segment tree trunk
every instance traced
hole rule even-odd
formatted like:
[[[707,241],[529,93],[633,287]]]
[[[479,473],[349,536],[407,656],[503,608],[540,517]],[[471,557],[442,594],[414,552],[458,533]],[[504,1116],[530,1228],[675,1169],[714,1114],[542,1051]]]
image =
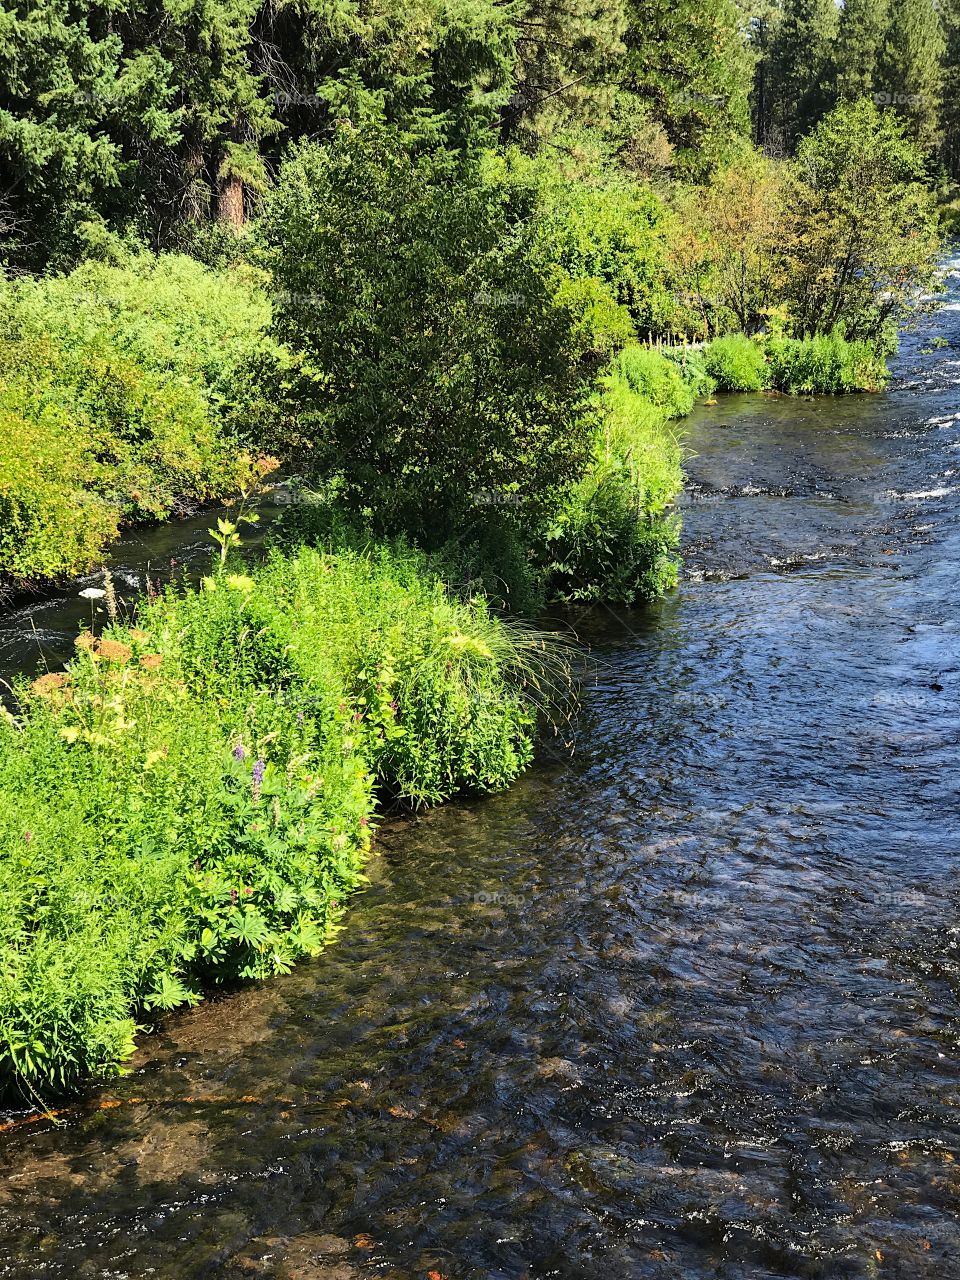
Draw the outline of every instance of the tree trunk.
[[[220,221],[234,227],[242,227],[245,221],[244,198],[244,189],[242,180],[234,174],[221,181],[218,197],[218,216]]]

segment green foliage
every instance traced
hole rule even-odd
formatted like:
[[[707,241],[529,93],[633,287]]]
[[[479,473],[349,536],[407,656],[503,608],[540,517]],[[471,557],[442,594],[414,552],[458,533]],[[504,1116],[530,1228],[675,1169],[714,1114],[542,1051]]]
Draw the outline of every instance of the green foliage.
[[[799,335],[829,332],[840,323],[853,339],[878,339],[890,322],[909,310],[934,279],[939,245],[933,195],[923,180],[923,153],[904,136],[904,128],[892,114],[879,112],[870,102],[862,101],[853,105],[842,105],[823,120],[799,148],[791,194],[795,231],[787,246],[785,301],[791,312],[793,331]]]
[[[733,334],[714,339],[705,350],[705,367],[718,389],[728,391],[760,391],[769,385],[770,373],[763,346],[743,335]]]
[[[840,328],[830,333],[801,339],[780,336],[751,338],[737,334],[727,335],[713,340],[704,351],[705,368],[718,390],[744,392],[770,388],[791,393],[816,394],[840,394],[861,391],[876,391],[884,386],[888,376],[885,361],[887,349],[882,342],[848,341]]]
[[[840,394],[858,391],[877,391],[885,385],[888,377],[884,356],[885,348],[880,342],[850,341],[839,331],[803,339],[775,338],[767,343],[771,384],[777,389],[793,393],[808,393]]]
[[[772,127],[780,141],[792,150],[799,138],[806,134],[834,104],[830,76],[841,11],[833,0],[784,0],[771,55],[770,83],[772,104]]]
[[[590,0],[524,0],[516,16],[514,91],[503,113],[503,134],[509,140],[517,139],[529,148],[585,124],[596,127],[611,117],[622,68],[629,17],[625,0],[609,0],[601,6]]]
[[[783,254],[791,223],[784,191],[788,169],[755,152],[746,152],[714,173],[708,186],[682,189],[675,197],[678,216],[673,227],[672,244],[673,281],[687,316],[684,329],[705,336],[736,328],[749,334],[763,327],[783,290]]]
[[[669,508],[682,483],[682,448],[668,418],[690,411],[694,393],[684,384],[679,367],[660,355],[639,347],[626,348],[604,379],[597,400],[593,459],[589,472],[570,492],[564,507],[546,533],[541,551],[552,597],[562,601],[605,601],[632,605],[661,593],[675,583],[679,522]]]
[[[342,129],[329,147],[304,146],[287,162],[264,218],[262,236],[276,288],[275,330],[279,339],[304,357],[304,381],[296,402],[303,447],[294,454],[299,468],[314,479],[340,478],[340,500],[353,512],[367,512],[378,532],[407,532],[433,545],[459,533],[477,506],[477,494],[523,491],[531,508],[552,506],[557,490],[580,473],[589,443],[580,407],[589,381],[574,309],[557,298],[554,279],[532,232],[508,224],[499,194],[475,167],[444,156],[411,154],[392,131]]]
[[[530,160],[512,151],[503,163],[490,166],[490,181],[504,184],[509,194],[512,218],[533,222],[543,256],[566,276],[563,296],[573,302],[578,292],[585,305],[588,334],[584,337],[590,350],[608,356],[637,337],[660,331],[673,307],[667,269],[669,218],[664,203],[652,190],[623,173],[602,156],[592,160],[586,172],[576,160],[553,153]]]
[[[539,633],[494,619],[482,601],[454,600],[418,553],[398,546],[328,554],[312,548],[273,557],[254,573],[233,565],[206,580],[201,591],[171,592],[143,608],[136,627],[114,626],[98,640],[84,633],[65,675],[48,675],[21,689],[18,717],[0,722],[0,1076],[4,1088],[55,1091],[74,1087],[84,1076],[115,1073],[132,1050],[137,1012],[195,1002],[210,985],[283,972],[331,938],[350,892],[362,882],[378,790],[414,804],[438,801],[460,790],[487,790],[507,784],[530,761],[537,712],[567,677],[566,662]]]
[[[626,45],[627,88],[652,107],[655,119],[661,125],[674,149],[674,163],[681,174],[694,180],[703,180],[715,166],[735,155],[747,139],[749,124],[748,97],[751,83],[752,59],[742,33],[740,14],[735,0],[629,0]]]
[[[634,344],[624,349],[613,363],[613,378],[616,384],[621,384],[636,396],[649,402],[669,418],[682,417],[689,413],[694,403],[695,393],[679,365],[659,352]]]
[[[242,451],[243,437],[269,413],[258,389],[255,367],[280,358],[265,333],[271,312],[258,278],[248,268],[214,273],[183,257],[141,255],[116,265],[89,262],[68,275],[0,282],[0,410],[9,424],[0,437],[0,574],[20,581],[56,577],[87,569],[124,521],[165,518],[180,499],[205,500],[229,493],[250,480],[250,459]]]

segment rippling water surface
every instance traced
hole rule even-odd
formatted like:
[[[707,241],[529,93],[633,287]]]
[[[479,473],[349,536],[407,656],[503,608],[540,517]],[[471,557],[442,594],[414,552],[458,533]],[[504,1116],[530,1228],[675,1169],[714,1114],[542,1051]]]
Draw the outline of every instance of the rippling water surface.
[[[339,943],[289,976],[170,1018],[144,1043],[127,1080],[92,1095],[57,1128],[44,1121],[0,1134],[0,1275],[19,1277],[277,1277],[285,1280],[590,1278],[937,1277],[960,1276],[960,952],[960,642],[960,315],[951,303],[905,343],[890,393],[841,401],[729,396],[691,419],[682,588],[650,613],[599,612],[572,619],[596,660],[573,758],[551,750],[509,793],[390,825]],[[10,615],[5,632],[13,644],[24,615]],[[939,333],[953,345],[923,349]]]

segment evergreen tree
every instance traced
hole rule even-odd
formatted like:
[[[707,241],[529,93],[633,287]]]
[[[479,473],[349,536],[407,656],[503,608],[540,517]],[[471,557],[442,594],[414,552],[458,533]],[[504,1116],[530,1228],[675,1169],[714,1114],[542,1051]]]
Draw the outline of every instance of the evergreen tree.
[[[651,107],[653,117],[661,123],[675,149],[675,159],[680,171],[695,177],[703,176],[749,133],[749,100],[753,61],[735,0],[629,0],[627,41],[627,86]]]
[[[5,242],[20,263],[31,266],[69,254],[108,217],[115,217],[132,208],[130,186],[137,183],[137,159],[144,149],[173,141],[177,125],[170,66],[152,42],[128,49],[115,27],[115,15],[110,4],[53,0],[14,0],[0,21],[0,202],[6,209]]]
[[[943,84],[941,114],[941,122],[944,133],[942,151],[943,160],[948,172],[955,178],[960,172],[960,0],[943,0],[940,11],[945,41],[945,50],[943,62]]]
[[[834,78],[836,98],[854,101],[879,91],[878,76],[879,62],[891,18],[891,0],[845,0],[839,26],[839,35],[834,55]]]
[[[907,135],[925,148],[933,147],[940,134],[940,112],[943,89],[943,63],[946,47],[940,16],[933,0],[899,0],[893,8],[880,61],[876,101],[880,105],[893,108],[905,123]]]
[[[516,60],[513,95],[503,114],[503,134],[506,139],[523,138],[533,144],[546,137],[583,126],[603,129],[610,123],[619,82],[623,75],[624,36],[628,22],[623,0],[527,0],[516,19]]]
[[[835,0],[785,0],[772,55],[773,103],[772,112],[773,124],[788,149],[792,150],[800,137],[806,135],[833,104],[836,97],[831,78],[831,66],[839,19]]]
[[[779,0],[741,0],[741,17],[755,65],[751,105],[754,140],[762,146],[776,151],[776,140],[773,135],[774,73],[772,57],[781,15]]]

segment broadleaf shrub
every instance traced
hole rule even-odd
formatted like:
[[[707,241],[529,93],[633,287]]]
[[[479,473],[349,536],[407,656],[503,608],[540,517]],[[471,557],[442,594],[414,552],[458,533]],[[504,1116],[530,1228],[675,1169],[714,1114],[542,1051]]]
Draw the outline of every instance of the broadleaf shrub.
[[[202,502],[226,495],[252,480],[252,463],[245,447],[270,411],[259,388],[261,367],[282,360],[280,349],[265,334],[271,311],[260,278],[249,269],[215,272],[180,256],[137,254],[120,266],[86,262],[68,275],[0,282],[0,412],[5,418],[0,454],[0,576],[19,582],[38,581],[86,570],[124,523],[167,518],[182,500]],[[17,457],[14,471],[2,460],[5,452]]]

